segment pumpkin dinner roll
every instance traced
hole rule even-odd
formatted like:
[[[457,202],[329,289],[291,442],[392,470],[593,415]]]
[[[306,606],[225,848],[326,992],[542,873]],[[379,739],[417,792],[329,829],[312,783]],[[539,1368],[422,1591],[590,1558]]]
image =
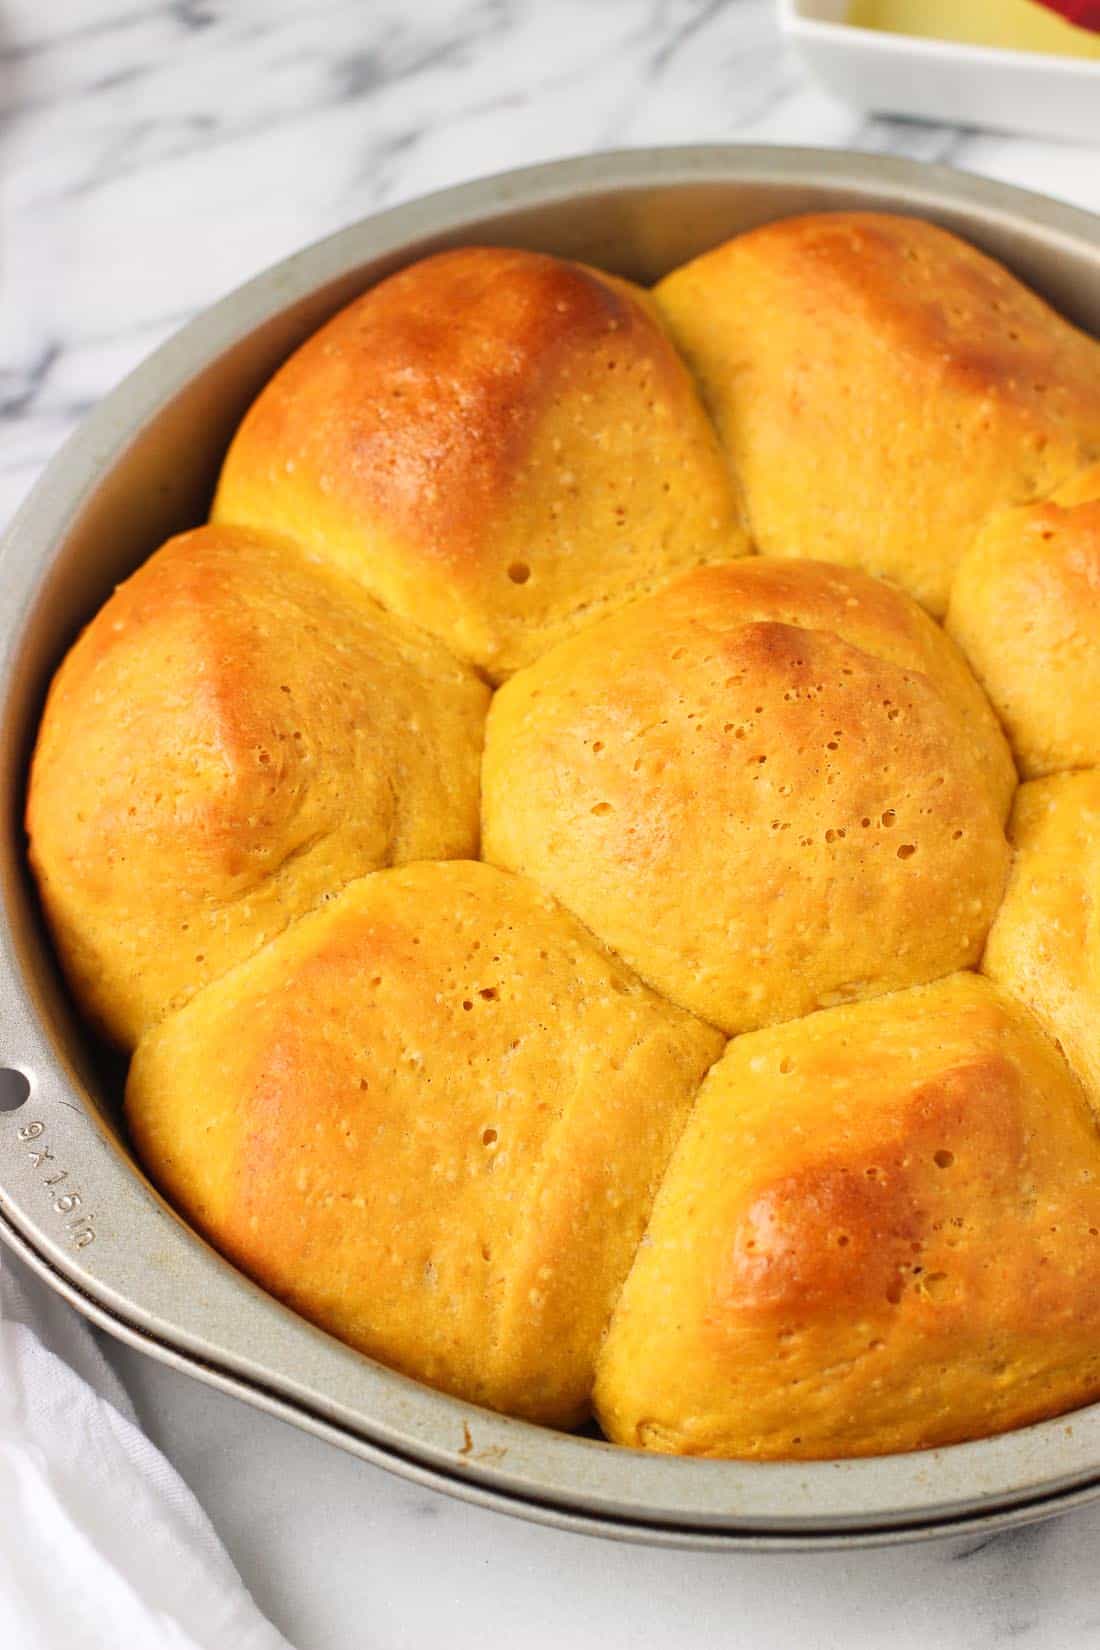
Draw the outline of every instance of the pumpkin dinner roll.
[[[531,884],[478,863],[451,862],[382,871],[356,882],[148,1033],[135,1054],[127,1091],[127,1116],[140,1156],[163,1189],[226,1254],[276,1295],[321,1326],[398,1370],[476,1402],[550,1424],[574,1425],[587,1413],[597,1346],[643,1230],[654,1193],[704,1072],[723,1047],[719,1035],[656,997]]]
[[[1002,827],[1016,779],[994,715],[951,642],[912,600],[854,569],[751,558],[694,571],[560,645],[499,689],[489,714],[483,772],[483,855],[490,861],[528,875],[559,898],[652,985],[685,1008],[732,1033],[935,978],[977,962],[1005,880],[1008,850]]]
[[[524,251],[472,247],[430,257],[391,277],[354,302],[305,343],[265,388],[241,425],[225,462],[213,519],[283,531],[363,582],[389,609],[416,620],[497,679],[661,577],[699,562],[733,557],[748,549],[725,460],[688,372],[651,311],[648,297],[624,281],[564,260]]]
[[[1003,721],[1024,776],[1037,777],[1054,771],[1100,765],[1100,487],[1099,464],[1077,476],[1046,500],[1000,513],[990,519],[961,563],[952,591],[946,626],[964,651]]]
[[[990,510],[1046,493],[1100,455],[1100,345],[1073,327],[993,260],[933,224],[890,215],[842,212],[784,219],[740,236],[668,275],[656,289],[657,303],[700,382],[744,490],[749,526],[762,553],[850,563],[895,580],[939,616],[945,610],[954,569]]]
[[[294,547],[241,529],[205,528],[173,539],[114,594],[71,649],[51,688],[33,760],[27,812],[31,859],[51,929],[74,994],[99,1031],[128,1047],[147,1027],[353,877],[394,862],[477,852],[478,770],[488,689],[437,641],[386,613],[353,582],[304,561]]]
[[[737,1039],[709,1074],[670,1167],[608,1333],[596,1375],[596,1413],[612,1441],[660,1451],[769,1459],[869,1455],[949,1444],[1037,1421],[1100,1397],[1100,1140],[1078,1084],[1033,1020],[978,975],[961,974],[876,1001],[845,1006]]]
[[[984,972],[1033,1011],[1060,1047],[1084,1084],[1094,1107],[1100,1112],[1100,776],[1097,770],[1047,777],[1023,785],[1018,792],[1009,830],[1016,856],[1004,900],[991,929],[982,967]]]

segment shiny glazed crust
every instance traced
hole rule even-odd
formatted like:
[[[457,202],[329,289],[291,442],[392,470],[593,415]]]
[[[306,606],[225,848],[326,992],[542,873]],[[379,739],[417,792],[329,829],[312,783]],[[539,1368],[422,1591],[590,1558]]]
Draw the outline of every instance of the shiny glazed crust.
[[[672,274],[653,298],[614,276],[534,253],[474,247],[425,259],[363,295],[304,345],[261,392],[228,453],[210,525],[171,541],[113,595],[57,672],[32,764],[27,813],[31,863],[72,992],[98,1031],[132,1049],[126,1115],[148,1171],[210,1240],[286,1303],[374,1358],[463,1397],[558,1427],[578,1424],[595,1404],[608,1437],[637,1448],[775,1459],[915,1450],[1014,1427],[1100,1397],[1100,1070],[1095,1045],[1100,772],[1063,772],[1094,763],[1100,350],[988,258],[929,223],[869,214],[824,214],[756,229]]]
[[[611,1326],[597,1376],[596,1410],[607,1434],[616,1441],[673,1452],[772,1459],[879,1453],[940,1445],[1025,1424],[1100,1396],[1100,1140],[1079,1086],[1029,1015],[970,973],[911,991],[825,1012],[736,1040],[708,1076],[664,1182],[654,1215]]]
[[[984,973],[1033,1010],[1083,1080],[1096,1112],[1100,1113],[1100,770],[1055,775],[1020,786],[1009,828],[1015,856],[1005,898],[992,927],[982,965]]]
[[[1002,829],[1015,774],[999,728],[950,642],[914,602],[858,572],[818,563],[755,559],[696,571],[554,649],[499,690],[489,716],[483,779],[483,853],[548,888],[659,990],[730,1033],[789,1019],[825,1005],[893,990],[976,964],[1002,892],[1009,853]]]
[[[740,236],[667,276],[656,289],[657,303],[700,383],[743,489],[751,534],[762,554],[813,557],[858,566],[899,583],[938,616],[945,611],[953,571],[990,510],[1046,493],[1100,455],[1100,345],[1076,330],[994,261],[931,223],[883,214],[835,213],[784,220]]]
[[[959,567],[945,624],[967,656],[1011,738],[1025,779],[1100,762],[1100,503],[1100,468],[1097,464],[1045,499],[998,514],[989,521]]]
[[[534,886],[479,863],[416,865],[367,876],[202,994],[143,1041],[130,1072],[126,1112],[139,1149],[174,1199],[248,1272],[306,1315],[367,1353],[461,1396],[553,1425],[575,1426],[588,1412],[596,1348],[640,1238],[656,1187],[703,1074],[723,1046],[720,1035],[655,997]],[[191,1078],[206,1073],[200,1096]]]
[[[398,861],[468,855],[478,850],[478,767],[489,691],[435,640],[387,613],[344,577],[306,562],[294,546],[244,530],[208,526],[170,541],[112,596],[71,650],[51,688],[31,772],[27,813],[32,865],[71,986],[100,1031],[123,1046],[132,1046],[146,1028],[355,876]]]
[[[422,625],[498,680],[580,625],[679,569],[747,551],[731,476],[690,377],[639,288],[587,268],[535,253],[475,247],[423,260],[364,295],[313,336],[274,377],[247,415],[225,461],[213,518],[286,532],[307,544],[313,554],[351,573],[390,608]]]

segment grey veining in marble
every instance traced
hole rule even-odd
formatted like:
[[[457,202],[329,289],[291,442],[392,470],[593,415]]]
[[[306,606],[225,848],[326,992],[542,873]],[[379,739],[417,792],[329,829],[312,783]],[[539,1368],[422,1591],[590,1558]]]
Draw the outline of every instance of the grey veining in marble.
[[[480,173],[593,148],[644,143],[734,140],[850,145],[942,160],[1027,183],[1087,204],[1100,202],[1096,151],[854,115],[808,84],[783,49],[770,0],[223,0],[8,0],[0,7],[3,299],[0,309],[0,520],[10,513],[43,463],[89,404],[195,310],[292,249],[382,205]]]
[[[604,146],[734,140],[851,146],[949,162],[1100,208],[1100,151],[855,115],[812,86],[785,50],[768,0],[0,0],[0,522],[6,518],[83,411],[194,311],[294,248],[379,207],[480,173]],[[847,1556],[760,1558],[648,1552],[521,1525],[407,1486],[121,1348],[113,1354],[150,1429],[199,1492],[259,1600],[301,1650],[413,1650],[444,1642],[453,1650],[486,1646],[796,1650],[1080,1650],[1100,1644],[1100,1508],[997,1539]]]

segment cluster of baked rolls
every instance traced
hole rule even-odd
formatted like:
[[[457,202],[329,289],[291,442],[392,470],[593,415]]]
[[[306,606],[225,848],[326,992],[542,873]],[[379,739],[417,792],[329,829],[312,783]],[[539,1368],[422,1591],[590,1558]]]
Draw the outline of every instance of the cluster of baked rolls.
[[[63,968],[90,1023],[132,1056],[125,1107],[137,1152],[168,1198],[238,1266],[312,1321],[393,1368],[470,1400],[562,1428],[596,1415],[609,1439],[661,1451],[764,1458],[849,1456],[945,1444],[1010,1428],[1100,1397],[1100,935],[1100,348],[982,253],[918,219],[841,212],[777,222],[742,235],[671,274],[653,290],[530,251],[467,248],[424,259],[365,293],[306,342],[261,392],[230,445],[208,524],[170,541],[113,594],[56,673],[34,755],[27,814],[31,861]]]

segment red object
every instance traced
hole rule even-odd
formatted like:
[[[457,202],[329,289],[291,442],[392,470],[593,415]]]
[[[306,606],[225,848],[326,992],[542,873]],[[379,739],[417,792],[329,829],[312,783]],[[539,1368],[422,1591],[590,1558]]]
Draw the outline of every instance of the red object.
[[[1100,0],[1037,0],[1045,8],[1055,12],[1072,24],[1093,32],[1100,32]]]

